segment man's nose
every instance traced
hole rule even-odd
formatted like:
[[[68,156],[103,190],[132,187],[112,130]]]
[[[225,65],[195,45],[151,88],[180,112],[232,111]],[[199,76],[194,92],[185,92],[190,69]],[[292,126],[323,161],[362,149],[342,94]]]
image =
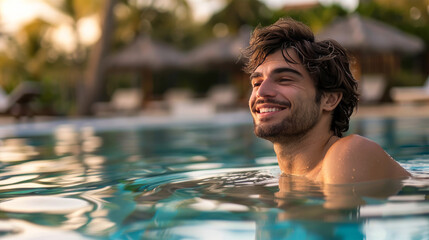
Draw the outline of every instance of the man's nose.
[[[260,97],[271,97],[275,96],[276,90],[275,92],[275,87],[271,81],[267,79],[260,84],[260,85],[257,91],[257,96]]]

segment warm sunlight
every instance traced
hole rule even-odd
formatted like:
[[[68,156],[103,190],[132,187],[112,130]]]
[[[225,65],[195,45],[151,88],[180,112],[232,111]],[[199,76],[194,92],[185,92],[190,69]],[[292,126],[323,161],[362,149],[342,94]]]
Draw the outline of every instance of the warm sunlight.
[[[20,27],[21,27],[35,18],[40,18],[53,25],[48,37],[53,43],[57,49],[68,53],[73,52],[76,48],[78,41],[73,33],[73,29],[70,18],[41,1],[35,0],[0,0],[0,20],[4,32],[12,32],[19,31]],[[100,29],[96,15],[80,19],[77,23],[77,32],[80,44],[86,45],[90,45],[96,42],[100,35]]]
[[[99,26],[100,26],[98,20],[99,22],[98,16],[94,15],[93,16],[85,17],[79,20],[77,24],[78,31],[80,38],[81,43],[85,45],[90,45],[96,42],[100,36],[101,34],[101,30]]]
[[[30,21],[36,17],[39,17],[48,22],[52,23],[56,23],[59,21],[66,21],[66,17],[57,11],[40,1],[36,0],[2,0],[0,3],[0,18],[3,31],[9,32],[12,31],[16,31],[24,24]]]

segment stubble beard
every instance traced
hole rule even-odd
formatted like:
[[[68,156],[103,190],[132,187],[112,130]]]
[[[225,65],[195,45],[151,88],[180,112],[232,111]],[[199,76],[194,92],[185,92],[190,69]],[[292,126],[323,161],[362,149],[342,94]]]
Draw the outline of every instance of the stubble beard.
[[[304,110],[294,112],[284,119],[279,123],[275,124],[261,123],[263,124],[257,124],[253,118],[254,126],[254,131],[255,135],[261,138],[268,140],[272,142],[279,142],[296,141],[304,136],[316,125],[320,118],[319,107],[321,106],[316,102]],[[301,106],[296,109],[303,109],[303,107]]]

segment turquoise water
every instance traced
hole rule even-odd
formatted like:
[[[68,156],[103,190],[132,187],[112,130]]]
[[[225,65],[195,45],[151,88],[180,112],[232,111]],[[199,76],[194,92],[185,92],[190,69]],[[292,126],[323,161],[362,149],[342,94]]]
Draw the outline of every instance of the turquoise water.
[[[414,174],[414,178],[401,181],[381,181],[355,185],[325,186],[294,176],[281,176],[270,143],[253,136],[249,115],[237,114],[193,121],[140,118],[95,119],[1,126],[0,165],[0,239],[390,239],[429,239],[429,119],[353,119],[350,133],[358,133],[378,142],[408,170]]]

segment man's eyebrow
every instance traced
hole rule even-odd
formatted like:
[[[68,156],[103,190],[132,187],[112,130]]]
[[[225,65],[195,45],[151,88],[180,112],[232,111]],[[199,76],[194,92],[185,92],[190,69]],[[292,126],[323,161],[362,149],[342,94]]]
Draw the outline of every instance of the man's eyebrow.
[[[270,74],[272,75],[273,74],[285,73],[286,72],[295,74],[302,77],[303,75],[298,71],[292,68],[284,67],[280,68],[277,68],[273,70]],[[253,72],[250,76],[250,80],[252,80],[254,78],[261,77],[262,75],[262,73],[258,72]]]
[[[261,77],[262,75],[262,73],[258,72],[253,72],[250,76],[250,80],[252,80],[254,78]]]
[[[277,68],[273,70],[271,74],[277,74],[287,72],[295,74],[302,77],[302,74],[298,71],[292,68],[284,67],[282,68]]]

